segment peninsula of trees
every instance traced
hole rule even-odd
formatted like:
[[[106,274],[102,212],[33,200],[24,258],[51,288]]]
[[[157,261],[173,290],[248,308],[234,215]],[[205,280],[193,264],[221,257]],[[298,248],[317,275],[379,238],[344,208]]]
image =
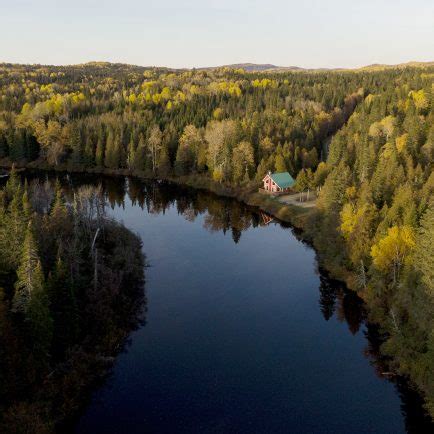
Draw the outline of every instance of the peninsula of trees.
[[[140,239],[105,214],[105,198],[99,188],[87,186],[76,190],[73,197],[66,198],[59,183],[53,191],[50,184],[35,182],[23,185],[13,170],[6,186],[0,190],[0,432],[48,434],[54,432],[63,432],[61,424],[70,419],[82,406],[91,387],[110,367],[113,358],[122,347],[123,340],[141,320],[144,304],[144,261]]]
[[[297,180],[297,186],[318,191],[317,207],[308,216],[305,226],[327,267],[337,275],[347,273],[347,280],[366,300],[372,320],[380,324],[386,340],[382,349],[394,370],[410,377],[425,395],[429,411],[434,415],[434,203],[434,123],[433,100],[434,66],[418,65],[396,68],[375,68],[352,71],[288,71],[250,72],[233,68],[181,71],[102,63],[60,67],[0,64],[0,156],[5,166],[15,162],[25,166],[61,168],[68,170],[116,171],[121,169],[140,176],[155,177],[193,176],[234,189],[254,190],[267,171],[289,171]]]

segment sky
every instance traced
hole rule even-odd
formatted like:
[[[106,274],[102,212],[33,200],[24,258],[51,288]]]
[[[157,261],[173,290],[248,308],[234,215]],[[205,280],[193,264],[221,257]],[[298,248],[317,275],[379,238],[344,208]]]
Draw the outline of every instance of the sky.
[[[395,64],[410,61],[434,61],[434,0],[175,0],[0,0],[0,62],[55,64],[73,64],[91,61],[111,61],[147,66],[198,67],[247,62],[258,63],[270,63],[281,66],[322,67],[357,67],[374,63]]]

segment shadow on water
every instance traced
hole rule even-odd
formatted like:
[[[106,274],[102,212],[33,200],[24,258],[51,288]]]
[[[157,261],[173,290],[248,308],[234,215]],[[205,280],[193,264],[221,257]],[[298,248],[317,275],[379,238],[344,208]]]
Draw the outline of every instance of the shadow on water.
[[[23,176],[31,183],[51,182],[58,178],[72,201],[75,189],[82,185],[101,185],[108,204],[113,208],[117,207],[124,208],[126,200],[150,214],[164,214],[172,207],[187,221],[192,221],[203,215],[203,226],[207,231],[229,233],[234,243],[239,243],[244,231],[252,227],[268,225],[275,220],[233,199],[223,198],[210,193],[161,181],[144,181],[131,178],[46,173],[34,172],[26,172]],[[423,407],[423,401],[419,395],[404,378],[389,374],[387,366],[388,360],[380,354],[380,347],[385,338],[380,332],[377,326],[368,323],[364,302],[353,292],[348,290],[343,283],[330,278],[324,270],[318,270],[320,281],[318,307],[325,321],[335,318],[341,323],[345,323],[353,336],[363,329],[366,345],[364,352],[377,376],[384,378],[393,383],[401,400],[401,410],[406,431],[412,433],[434,432],[434,427]],[[294,235],[302,242],[296,231],[291,229]],[[127,340],[124,351],[128,351],[129,343]],[[279,223],[282,227],[289,228],[287,224]]]

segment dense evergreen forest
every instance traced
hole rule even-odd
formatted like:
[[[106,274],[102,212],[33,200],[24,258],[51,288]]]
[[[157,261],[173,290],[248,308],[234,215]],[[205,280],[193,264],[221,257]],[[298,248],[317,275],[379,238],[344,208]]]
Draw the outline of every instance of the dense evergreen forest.
[[[105,201],[100,188],[82,187],[67,201],[59,183],[53,191],[49,183],[22,184],[14,170],[6,185],[0,193],[0,431],[6,433],[52,433],[81,408],[91,387],[110,367],[125,338],[141,321],[144,305],[143,275],[144,265],[140,239],[105,215]]]
[[[344,276],[367,302],[370,320],[380,324],[385,338],[382,350],[389,358],[391,370],[409,376],[426,397],[428,411],[434,416],[434,183],[433,160],[434,155],[433,66],[350,71],[249,73],[240,69],[190,70],[172,70],[100,63],[63,67],[11,65],[0,65],[0,155],[5,165],[13,163],[37,167],[55,167],[72,170],[116,171],[121,168],[138,175],[152,177],[197,176],[234,189],[255,190],[266,171],[289,171],[297,180],[298,190],[312,189],[318,193],[317,206],[310,214],[306,228],[327,267],[337,276]],[[49,258],[45,270],[55,268],[56,258]]]

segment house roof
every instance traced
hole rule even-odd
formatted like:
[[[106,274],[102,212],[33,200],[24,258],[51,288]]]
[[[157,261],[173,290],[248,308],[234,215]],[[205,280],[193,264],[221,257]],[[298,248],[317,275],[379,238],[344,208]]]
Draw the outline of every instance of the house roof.
[[[287,188],[292,187],[295,183],[295,182],[291,175],[287,172],[281,172],[279,173],[274,173],[270,174],[271,179],[281,188]]]

